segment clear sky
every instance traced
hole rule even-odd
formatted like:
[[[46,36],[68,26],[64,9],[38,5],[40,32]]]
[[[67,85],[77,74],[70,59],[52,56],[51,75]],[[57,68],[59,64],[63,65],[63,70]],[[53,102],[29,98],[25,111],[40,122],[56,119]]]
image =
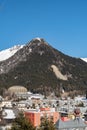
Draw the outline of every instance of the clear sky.
[[[87,0],[0,0],[0,50],[1,50],[20,44],[25,44],[33,38],[38,37],[44,38],[50,45],[66,54],[71,56],[74,57],[87,57]]]

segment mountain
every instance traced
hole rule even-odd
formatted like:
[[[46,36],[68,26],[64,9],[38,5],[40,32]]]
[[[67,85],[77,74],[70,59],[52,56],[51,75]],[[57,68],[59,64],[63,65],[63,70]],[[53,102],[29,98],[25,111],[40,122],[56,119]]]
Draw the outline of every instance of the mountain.
[[[84,61],[87,62],[87,58],[80,58]]]
[[[62,53],[51,46],[43,39],[41,38],[36,38],[34,39],[33,39],[23,47],[16,51],[16,53],[5,60],[0,62],[0,90],[2,90],[2,88],[7,88],[13,85],[22,85],[28,88],[28,90],[32,91],[33,92],[39,92],[47,94],[54,91],[57,95],[63,87],[65,91],[70,91],[77,90],[75,91],[81,90],[85,91],[87,88],[87,63],[80,59],[71,57]]]
[[[3,61],[9,58],[14,55],[17,51],[23,47],[25,45],[19,45],[15,46],[11,48],[1,51],[0,52],[0,61]]]

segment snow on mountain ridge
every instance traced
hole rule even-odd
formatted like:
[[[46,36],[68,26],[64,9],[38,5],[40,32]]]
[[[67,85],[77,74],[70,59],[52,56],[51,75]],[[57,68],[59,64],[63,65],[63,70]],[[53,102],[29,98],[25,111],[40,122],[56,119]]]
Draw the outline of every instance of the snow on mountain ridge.
[[[16,46],[16,45],[11,48],[0,51],[0,61],[3,61],[9,58],[15,54],[16,52],[22,48],[23,48],[24,45],[18,45]]]
[[[80,58],[84,61],[87,62],[87,58]]]

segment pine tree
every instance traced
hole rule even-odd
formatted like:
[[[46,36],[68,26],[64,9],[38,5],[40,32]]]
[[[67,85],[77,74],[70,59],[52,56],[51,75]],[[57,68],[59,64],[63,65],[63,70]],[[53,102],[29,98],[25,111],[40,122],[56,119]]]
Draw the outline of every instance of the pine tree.
[[[11,130],[35,130],[35,128],[29,120],[25,117],[24,117],[23,113],[20,113],[19,115],[15,120],[12,125],[12,126]]]
[[[52,119],[49,119],[46,117],[45,116],[41,122],[40,129],[38,130],[55,130],[55,127],[53,122]]]

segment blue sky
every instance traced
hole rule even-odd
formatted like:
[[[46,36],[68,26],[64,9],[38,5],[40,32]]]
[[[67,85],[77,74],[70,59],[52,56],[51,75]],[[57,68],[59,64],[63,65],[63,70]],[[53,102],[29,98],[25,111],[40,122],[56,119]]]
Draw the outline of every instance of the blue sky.
[[[0,0],[0,50],[1,50],[20,44],[25,44],[33,38],[38,37],[44,38],[50,45],[66,54],[71,56],[74,57],[87,57],[87,0]]]

